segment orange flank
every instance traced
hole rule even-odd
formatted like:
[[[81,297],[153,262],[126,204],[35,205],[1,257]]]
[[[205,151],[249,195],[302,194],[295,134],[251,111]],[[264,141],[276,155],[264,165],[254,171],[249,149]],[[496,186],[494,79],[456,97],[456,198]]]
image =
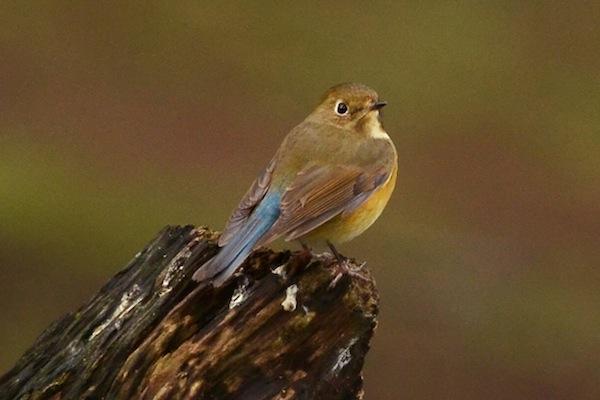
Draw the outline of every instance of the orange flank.
[[[395,186],[397,175],[397,160],[394,160],[392,172],[386,182],[378,189],[362,204],[350,213],[343,213],[339,215],[307,234],[302,240],[311,244],[322,243],[325,239],[335,243],[341,243],[349,241],[361,234],[373,224],[381,214],[391,196]]]

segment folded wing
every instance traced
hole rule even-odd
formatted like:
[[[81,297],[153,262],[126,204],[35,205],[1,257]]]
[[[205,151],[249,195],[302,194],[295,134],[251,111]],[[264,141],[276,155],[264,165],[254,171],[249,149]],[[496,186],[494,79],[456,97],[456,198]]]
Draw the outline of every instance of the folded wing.
[[[368,198],[370,194],[385,182],[389,174],[383,166],[375,167],[368,169],[357,166],[336,165],[332,166],[314,166],[301,171],[283,194],[281,200],[279,217],[272,227],[257,244],[257,246],[267,243],[282,235],[286,240],[293,240],[300,237],[328,221],[339,214],[352,211]]]
[[[219,246],[222,247],[230,241],[247,221],[250,216],[256,207],[265,196],[269,188],[275,166],[276,158],[274,157],[264,171],[258,176],[244,196],[235,210],[230,217],[218,242]]]

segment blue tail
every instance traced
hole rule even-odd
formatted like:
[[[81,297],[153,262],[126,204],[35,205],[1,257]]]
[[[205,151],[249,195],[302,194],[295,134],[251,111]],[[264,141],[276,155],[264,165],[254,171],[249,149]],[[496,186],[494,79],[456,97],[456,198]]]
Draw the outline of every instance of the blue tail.
[[[222,248],[218,254],[198,269],[193,276],[193,280],[201,282],[212,279],[213,286],[217,287],[227,280],[245,260],[253,250],[256,244],[272,226],[280,215],[280,198],[279,194],[270,193],[265,196],[246,222],[229,242]]]

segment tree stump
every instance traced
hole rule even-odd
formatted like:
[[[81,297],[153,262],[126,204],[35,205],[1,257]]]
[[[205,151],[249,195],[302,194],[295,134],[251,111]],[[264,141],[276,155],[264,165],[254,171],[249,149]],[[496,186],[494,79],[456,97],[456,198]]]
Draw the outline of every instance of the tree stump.
[[[362,272],[370,279],[364,280],[345,276],[331,288],[332,274],[326,266],[335,262],[329,254],[316,256],[306,251],[278,252],[262,249],[253,253],[243,266],[244,272],[217,289],[209,285],[199,285],[191,281],[191,273],[217,252],[216,235],[207,229],[188,226],[166,228],[120,272],[111,279],[88,303],[49,326],[9,372],[0,378],[0,399],[362,399],[362,367],[376,323],[379,295],[366,267]]]

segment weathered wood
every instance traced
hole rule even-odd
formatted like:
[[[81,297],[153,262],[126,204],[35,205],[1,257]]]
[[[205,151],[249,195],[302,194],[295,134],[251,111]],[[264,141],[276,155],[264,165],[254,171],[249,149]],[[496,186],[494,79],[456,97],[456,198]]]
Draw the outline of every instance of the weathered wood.
[[[353,399],[362,397],[362,366],[376,322],[378,297],[372,280],[342,278],[333,289],[329,287],[332,278],[331,271],[323,267],[333,262],[330,256],[315,256],[307,252],[283,253],[261,250],[254,253],[245,264],[244,273],[218,289],[207,286],[198,286],[189,278],[195,269],[216,252],[215,235],[206,229],[187,226],[166,228],[120,272],[114,277],[83,307],[57,321],[48,327],[11,370],[0,379],[0,399],[286,399]]]

